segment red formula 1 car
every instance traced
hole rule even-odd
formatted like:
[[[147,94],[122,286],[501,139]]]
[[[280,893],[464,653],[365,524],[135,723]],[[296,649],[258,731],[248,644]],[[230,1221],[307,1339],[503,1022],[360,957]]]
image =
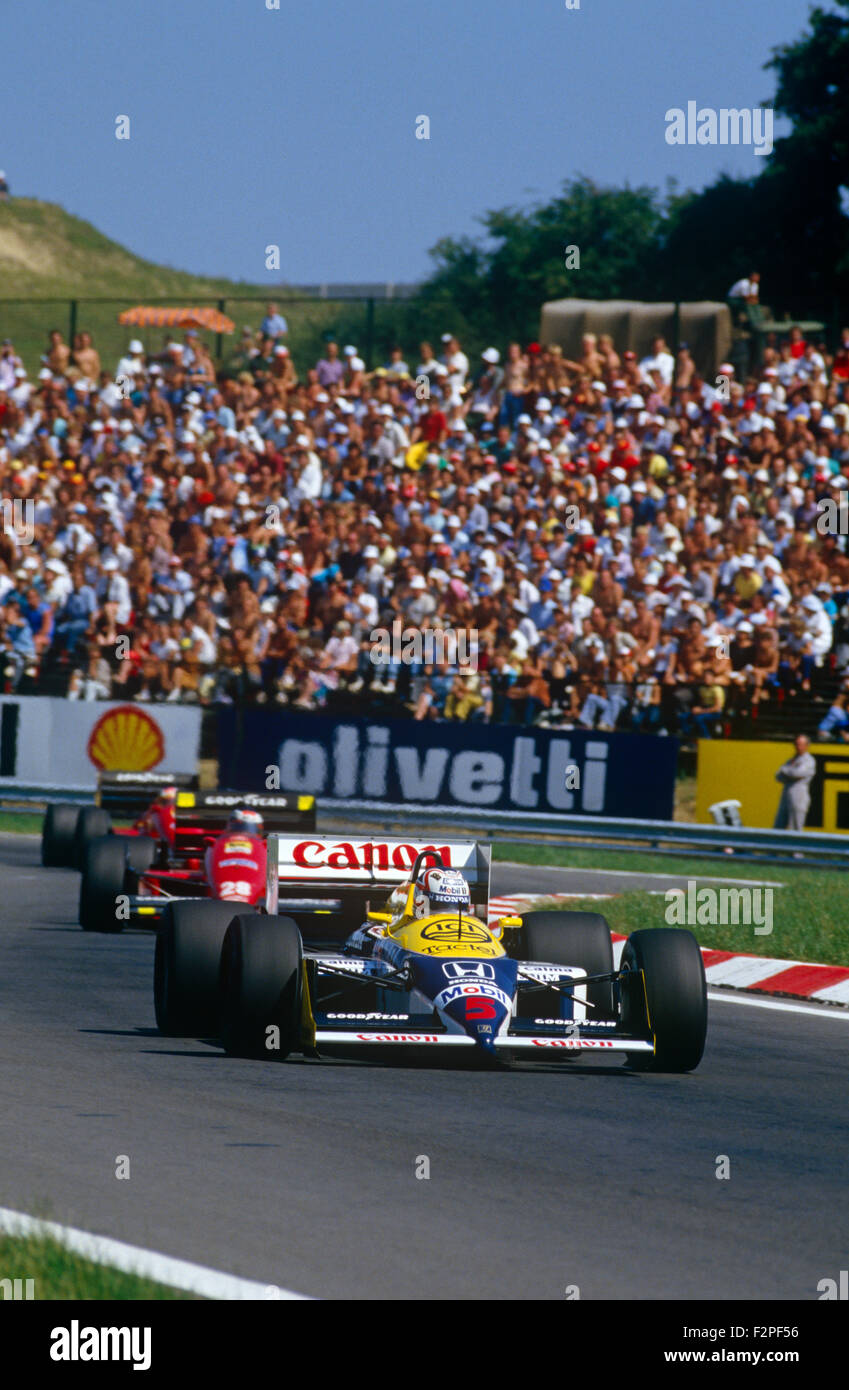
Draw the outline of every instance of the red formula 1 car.
[[[174,899],[215,899],[223,903],[262,904],[266,890],[266,834],[270,831],[315,829],[315,798],[280,794],[259,795],[165,790],[129,834],[105,834],[87,843],[80,887],[79,920],[83,930],[116,932],[128,924],[157,927]]]
[[[47,808],[42,831],[41,857],[43,866],[83,869],[87,847],[94,840],[107,834],[118,834],[130,837],[150,836],[158,840],[163,833],[168,838],[173,831],[176,797],[181,793],[197,793],[199,784],[197,775],[168,772],[117,772],[99,773],[94,805],[83,806],[65,803],[50,803]],[[128,827],[115,827],[115,820],[132,822]]]

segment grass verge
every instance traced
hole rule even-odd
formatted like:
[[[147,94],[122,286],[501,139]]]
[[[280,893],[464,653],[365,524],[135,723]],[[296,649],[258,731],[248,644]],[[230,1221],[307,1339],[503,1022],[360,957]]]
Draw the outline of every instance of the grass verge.
[[[601,850],[574,844],[531,845],[515,842],[493,845],[493,861],[564,868],[658,874],[672,878],[707,876],[731,880],[742,878],[753,881],[793,882],[796,874],[807,873],[824,882],[827,878],[844,879],[840,870],[811,870],[781,862],[751,862],[728,855],[675,855],[620,849]]]
[[[0,1235],[0,1279],[22,1281],[22,1294],[26,1293],[26,1280],[33,1280],[32,1291],[35,1300],[101,1301],[106,1300],[182,1300],[197,1301],[197,1296],[159,1284],[149,1279],[122,1272],[80,1257],[52,1238],[45,1236],[18,1236]],[[12,1293],[7,1294],[4,1286],[3,1295],[11,1299]]]
[[[39,812],[15,814],[7,812],[0,812],[0,833],[24,833],[29,834],[36,833],[40,834],[44,817],[43,813]]]
[[[708,922],[687,924],[702,946],[759,956],[849,966],[849,923],[845,910],[845,877],[837,872],[784,869],[770,870],[767,876],[786,885],[772,891],[771,934],[755,934],[755,923],[715,924]],[[613,931],[626,935],[635,929],[676,925],[666,920],[667,903],[664,897],[662,880],[658,880],[659,895],[643,891],[625,892],[605,901],[575,898],[569,902],[570,909],[603,912]],[[769,917],[764,921],[762,896],[756,912],[760,925],[769,925]],[[700,881],[697,868],[691,875],[699,888],[718,886]]]

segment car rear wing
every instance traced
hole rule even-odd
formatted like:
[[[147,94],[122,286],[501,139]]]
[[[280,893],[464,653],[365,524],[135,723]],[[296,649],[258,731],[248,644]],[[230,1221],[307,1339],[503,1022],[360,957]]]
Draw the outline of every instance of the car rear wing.
[[[199,784],[198,775],[155,770],[150,772],[124,771],[101,772],[98,777],[96,804],[118,819],[136,819],[146,811],[166,787],[173,786],[179,791],[196,792]]]
[[[266,834],[296,829],[303,834],[314,829],[316,820],[315,800],[314,796],[276,793],[264,794],[178,791],[175,810],[176,848],[181,852],[192,853],[202,849],[208,836],[217,834],[224,830],[231,812],[238,807],[248,807],[262,814]]]
[[[285,910],[285,902],[302,897],[304,887],[315,898],[360,899],[364,907],[373,900],[383,902],[396,887],[407,881],[417,856],[426,851],[436,851],[446,867],[460,870],[469,884],[473,908],[476,914],[486,920],[489,899],[491,850],[473,841],[420,840],[416,842],[316,835],[312,837],[271,834],[268,839],[266,908],[270,914]]]

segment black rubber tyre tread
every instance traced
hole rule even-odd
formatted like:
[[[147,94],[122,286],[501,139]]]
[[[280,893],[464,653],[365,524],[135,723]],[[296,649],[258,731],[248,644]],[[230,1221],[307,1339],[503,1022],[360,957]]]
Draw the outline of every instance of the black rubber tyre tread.
[[[80,883],[79,906],[79,924],[85,931],[120,932],[125,921],[117,917],[116,899],[125,892],[126,853],[120,837],[108,835],[89,842],[86,849],[84,865]]]
[[[611,932],[606,918],[599,913],[558,910],[539,910],[523,914],[523,928],[520,936],[523,959],[581,968],[589,975],[612,974],[614,967]],[[613,1014],[613,988],[611,983],[595,983],[587,986],[587,999],[594,1007],[588,1010],[589,1018],[610,1018]]]
[[[236,904],[211,901],[174,902],[167,908],[157,932],[154,967],[154,1004],[157,1027],[165,1036],[218,1036],[220,1025],[220,969],[222,944]]]
[[[697,941],[691,932],[682,928],[654,928],[634,931],[625,944],[622,959],[623,968],[644,971],[649,1018],[655,1037],[654,1057],[635,1057],[630,1063],[635,1069],[668,1072],[686,1072],[698,1066],[704,1051],[707,1026],[707,995],[703,958]],[[625,1027],[631,1026],[625,1017]]]
[[[222,953],[222,1037],[226,1052],[235,1056],[282,1060],[298,1045],[300,1027],[303,947],[300,932],[292,918],[245,913],[234,918],[227,930]],[[272,1033],[271,1038],[280,1046],[269,1046],[269,1031],[273,1027],[279,1029],[279,1039]]]
[[[78,806],[61,803],[50,803],[47,807],[43,823],[41,847],[41,862],[44,867],[75,867],[74,846],[76,826],[80,810]]]

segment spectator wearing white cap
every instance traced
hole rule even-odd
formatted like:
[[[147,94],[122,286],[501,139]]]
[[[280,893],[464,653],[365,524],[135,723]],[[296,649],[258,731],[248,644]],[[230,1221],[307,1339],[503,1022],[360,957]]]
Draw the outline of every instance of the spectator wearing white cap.
[[[130,341],[127,352],[119,360],[115,374],[116,378],[123,376],[132,378],[145,372],[145,356],[143,343],[137,337]]]
[[[820,600],[814,594],[809,594],[801,600],[799,607],[806,636],[811,645],[811,649],[816,665],[821,665],[825,657],[832,648],[833,630],[832,623]]]
[[[356,575],[357,581],[362,584],[365,591],[379,601],[384,595],[386,584],[386,575],[379,558],[380,551],[376,545],[370,544],[365,546],[362,552],[362,564]]]

